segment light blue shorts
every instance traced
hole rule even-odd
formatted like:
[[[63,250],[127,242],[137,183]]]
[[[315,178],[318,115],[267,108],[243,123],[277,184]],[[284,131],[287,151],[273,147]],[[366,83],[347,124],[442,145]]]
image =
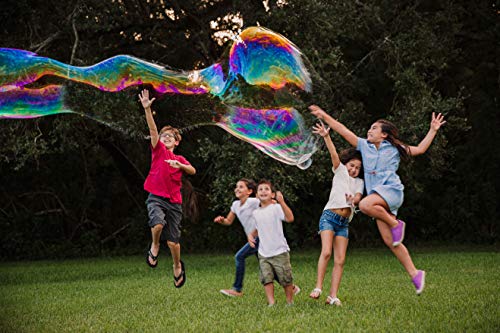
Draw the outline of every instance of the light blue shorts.
[[[323,211],[323,212],[320,218],[319,225],[319,232],[326,230],[330,230],[334,232],[335,236],[340,236],[348,238],[348,233],[349,219],[345,217],[339,215],[327,209]]]

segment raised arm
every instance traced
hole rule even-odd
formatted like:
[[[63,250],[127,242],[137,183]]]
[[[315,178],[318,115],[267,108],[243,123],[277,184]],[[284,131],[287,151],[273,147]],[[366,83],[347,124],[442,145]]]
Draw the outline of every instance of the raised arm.
[[[146,119],[150,133],[151,141],[152,148],[156,147],[159,140],[159,136],[158,132],[157,127],[154,120],[151,109],[151,106],[155,98],[149,100],[149,91],[145,88],[139,95],[139,100],[144,108],[145,112]]]
[[[284,214],[286,223],[292,223],[294,220],[294,216],[292,211],[288,206],[286,203],[282,194],[280,191],[277,191],[276,194],[276,200],[278,204],[282,207]]]
[[[415,156],[423,154],[427,151],[441,126],[447,122],[444,120],[444,116],[440,113],[436,116],[433,111],[429,130],[427,134],[421,142],[416,146],[409,146],[409,153],[411,156]]]
[[[354,147],[358,147],[357,146],[358,137],[351,131],[345,126],[326,113],[326,112],[316,105],[310,105],[309,108],[312,114],[318,118],[325,121],[330,127],[333,130],[339,134]]]
[[[340,163],[340,159],[338,154],[329,134],[330,128],[326,129],[324,125],[325,124],[321,123],[320,124],[316,124],[313,128],[313,133],[318,134],[323,137],[328,150],[329,151],[334,169],[337,169]]]
[[[235,215],[231,210],[226,217],[220,216],[216,217],[214,220],[215,223],[219,223],[219,224],[228,226],[233,224],[235,217]]]

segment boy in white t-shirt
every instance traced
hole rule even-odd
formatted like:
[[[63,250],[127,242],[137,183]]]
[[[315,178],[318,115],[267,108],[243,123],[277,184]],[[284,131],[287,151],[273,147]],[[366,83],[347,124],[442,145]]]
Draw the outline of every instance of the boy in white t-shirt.
[[[342,151],[340,157],[329,135],[329,130],[322,123],[316,125],[313,129],[314,133],[319,134],[323,137],[332,161],[332,170],[334,174],[329,200],[325,207],[319,223],[319,233],[321,238],[322,246],[321,254],[318,261],[317,279],[316,286],[310,295],[311,298],[318,299],[322,292],[322,285],[329,259],[331,258],[333,247],[334,257],[334,267],[332,273],[331,286],[330,293],[326,300],[327,304],[332,305],[341,306],[341,302],[337,297],[337,293],[340,285],[348,242],[348,231],[349,223],[352,219],[354,212],[354,207],[360,202],[364,189],[364,181],[358,177],[362,166],[362,159],[360,153],[353,148]]]
[[[253,211],[259,207],[260,201],[254,197],[256,190],[256,183],[252,179],[242,178],[236,184],[234,191],[235,195],[238,200],[234,201],[231,206],[230,211],[226,217],[222,216],[217,216],[213,221],[222,225],[231,226],[236,217],[237,217],[243,227],[246,235],[255,229],[255,222],[252,216]],[[231,289],[225,289],[219,290],[223,294],[232,297],[239,297],[243,296],[243,285],[245,272],[246,258],[257,253],[257,249],[247,243],[235,254],[235,265],[236,271],[234,283]],[[258,248],[258,238],[255,242]]]
[[[260,207],[253,212],[256,229],[252,232],[248,234],[248,241],[251,247],[255,247],[255,237],[259,237],[258,253],[260,270],[260,279],[264,287],[269,306],[273,306],[275,302],[274,295],[274,282],[275,277],[285,290],[286,300],[288,304],[293,304],[294,288],[289,252],[289,247],[283,232],[282,220],[289,223],[293,222],[294,218],[292,211],[285,202],[281,192],[274,192],[271,181],[261,180],[258,185],[257,190],[257,197],[260,201]]]

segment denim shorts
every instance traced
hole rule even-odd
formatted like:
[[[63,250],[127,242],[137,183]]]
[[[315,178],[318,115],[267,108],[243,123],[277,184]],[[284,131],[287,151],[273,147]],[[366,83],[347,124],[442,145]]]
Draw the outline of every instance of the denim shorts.
[[[319,225],[319,232],[326,230],[330,230],[334,232],[335,236],[340,236],[348,238],[348,233],[349,219],[333,212],[327,209],[323,211],[323,212],[320,218]]]

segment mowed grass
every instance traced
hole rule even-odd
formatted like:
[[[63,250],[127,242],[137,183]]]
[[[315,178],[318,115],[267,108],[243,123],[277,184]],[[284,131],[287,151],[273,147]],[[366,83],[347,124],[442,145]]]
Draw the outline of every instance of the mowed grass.
[[[174,289],[170,258],[165,252],[161,253],[159,266],[153,270],[146,266],[143,257],[125,257],[79,260],[0,263],[0,332],[86,332],[90,331],[119,332],[173,332],[177,331],[200,332],[246,332],[277,331],[281,332],[356,331],[462,332],[467,331],[500,332],[500,254],[494,249],[471,249],[439,248],[411,249],[416,266],[427,270],[426,291],[418,298],[409,279],[397,261],[386,248],[367,250],[349,250],[339,297],[345,306],[339,308],[325,305],[324,301],[329,288],[331,262],[325,283],[324,292],[318,302],[307,297],[315,283],[318,251],[290,252],[295,281],[302,289],[293,307],[286,307],[283,289],[276,284],[277,306],[267,308],[263,287],[258,283],[258,266],[256,258],[248,257],[244,298],[229,298],[219,293],[219,289],[228,288],[232,285],[234,274],[233,255],[184,255],[188,281],[182,289]]]

